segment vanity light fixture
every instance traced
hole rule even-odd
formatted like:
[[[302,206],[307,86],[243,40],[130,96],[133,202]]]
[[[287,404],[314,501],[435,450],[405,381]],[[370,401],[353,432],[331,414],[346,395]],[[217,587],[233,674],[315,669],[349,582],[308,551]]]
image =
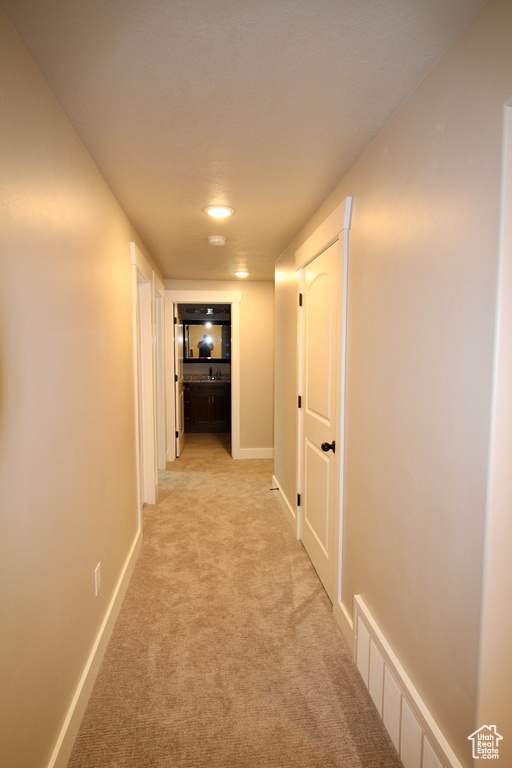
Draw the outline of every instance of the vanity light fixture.
[[[234,213],[234,211],[232,208],[225,206],[210,206],[205,208],[205,212],[211,216],[215,218],[224,218],[228,217]]]
[[[247,277],[249,273],[245,271],[238,271],[234,274],[238,277],[242,278]]]
[[[212,235],[208,237],[209,244],[217,246],[221,246],[225,245],[226,239],[226,237],[222,235]]]

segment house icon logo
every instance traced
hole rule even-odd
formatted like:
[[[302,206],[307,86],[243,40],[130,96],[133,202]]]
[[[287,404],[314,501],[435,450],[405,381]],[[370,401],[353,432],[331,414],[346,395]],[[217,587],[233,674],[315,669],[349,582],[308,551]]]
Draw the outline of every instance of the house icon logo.
[[[499,759],[499,742],[503,737],[497,731],[495,725],[484,725],[467,738],[473,742],[472,747],[472,757],[475,759]]]

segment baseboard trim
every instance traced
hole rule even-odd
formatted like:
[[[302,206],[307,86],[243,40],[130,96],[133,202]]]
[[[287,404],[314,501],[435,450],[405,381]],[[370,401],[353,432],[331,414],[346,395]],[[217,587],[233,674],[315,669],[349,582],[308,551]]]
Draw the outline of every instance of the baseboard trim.
[[[272,487],[274,490],[285,513],[286,518],[288,521],[296,538],[299,539],[298,523],[296,511],[290,503],[286,496],[281,490],[279,482],[275,476],[272,476]]]
[[[355,662],[369,691],[386,728],[404,765],[422,768],[463,768],[415,687],[360,596],[354,595],[354,630]]]
[[[66,768],[98,672],[111,635],[140,550],[142,543],[142,531],[138,530],[118,581],[117,585],[86,663],[85,667],[69,708],[47,768]]]
[[[238,448],[233,451],[233,459],[274,459],[274,448]]]

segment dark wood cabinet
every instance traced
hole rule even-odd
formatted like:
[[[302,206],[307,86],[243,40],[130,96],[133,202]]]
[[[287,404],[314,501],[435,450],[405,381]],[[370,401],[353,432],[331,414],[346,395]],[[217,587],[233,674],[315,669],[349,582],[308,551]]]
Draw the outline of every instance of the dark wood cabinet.
[[[184,382],[184,409],[185,433],[204,432],[229,432],[231,428],[231,386],[229,382],[213,381],[206,382]]]

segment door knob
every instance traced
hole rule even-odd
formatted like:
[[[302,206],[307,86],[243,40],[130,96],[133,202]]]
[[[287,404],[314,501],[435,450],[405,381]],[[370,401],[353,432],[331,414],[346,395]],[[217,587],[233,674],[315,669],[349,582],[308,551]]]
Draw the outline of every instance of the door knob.
[[[335,442],[333,439],[332,443],[328,443],[326,442],[322,443],[321,447],[322,451],[326,452],[330,450],[332,450],[334,454],[335,452]]]

